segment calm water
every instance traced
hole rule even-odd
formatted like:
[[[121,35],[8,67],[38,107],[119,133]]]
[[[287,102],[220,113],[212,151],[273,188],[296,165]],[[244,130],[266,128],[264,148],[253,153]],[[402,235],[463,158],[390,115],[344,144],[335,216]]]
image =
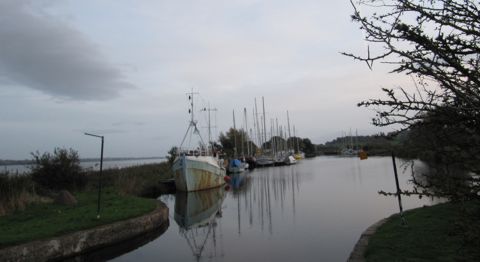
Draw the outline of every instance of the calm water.
[[[255,170],[233,178],[230,189],[221,188],[198,193],[168,195],[158,198],[166,203],[170,210],[170,225],[163,234],[156,236],[149,242],[128,253],[115,257],[114,261],[291,261],[345,261],[362,232],[371,224],[398,211],[398,204],[396,198],[377,195],[378,190],[394,191],[395,187],[391,158],[385,157],[372,157],[367,160],[361,161],[356,158],[318,157],[313,159],[304,160],[293,166],[264,168]],[[404,198],[404,208],[408,209],[432,203],[429,199]],[[407,182],[410,174],[404,173],[400,175],[401,189],[411,188]]]

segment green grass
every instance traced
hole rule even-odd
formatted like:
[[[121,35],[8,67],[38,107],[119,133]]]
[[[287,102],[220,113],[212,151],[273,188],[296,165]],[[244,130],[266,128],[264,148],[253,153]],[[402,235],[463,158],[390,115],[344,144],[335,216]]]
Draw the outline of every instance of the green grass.
[[[404,213],[408,226],[406,227],[401,225],[401,221],[398,215],[389,218],[387,222],[379,228],[375,234],[371,237],[365,254],[367,261],[480,261],[478,257],[478,247],[467,246],[463,246],[464,238],[458,226],[460,221],[465,221],[460,214],[460,210],[461,206],[458,204],[446,203],[429,207],[425,207],[409,211]],[[478,228],[478,218],[474,218],[475,223],[474,228]],[[472,207],[472,203],[468,204]]]
[[[121,196],[111,190],[105,190],[102,195],[101,206],[100,219],[96,219],[97,205],[97,192],[86,192],[74,194],[78,201],[78,205],[71,207],[63,206],[50,203],[43,203],[33,204],[29,206],[23,211],[18,211],[12,214],[6,216],[0,217],[0,248],[6,246],[13,245],[34,240],[47,238],[114,222],[142,215],[154,210],[156,206],[156,201],[152,199],[146,199],[129,196]]]

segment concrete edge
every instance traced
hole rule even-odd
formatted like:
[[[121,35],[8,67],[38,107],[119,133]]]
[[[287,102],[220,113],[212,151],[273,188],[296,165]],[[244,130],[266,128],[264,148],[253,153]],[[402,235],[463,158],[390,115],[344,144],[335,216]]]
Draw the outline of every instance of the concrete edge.
[[[363,262],[367,260],[365,260],[365,256],[366,248],[367,248],[370,237],[375,233],[378,228],[386,222],[389,218],[385,218],[373,224],[364,231],[355,245],[347,261],[350,262]]]
[[[58,260],[88,252],[103,247],[111,245],[127,240],[156,229],[162,227],[165,223],[169,223],[168,218],[169,211],[167,206],[159,200],[156,209],[148,214],[141,216],[100,226],[90,229],[75,232],[60,236],[47,239],[34,241],[18,245],[0,249],[0,261],[37,261]]]

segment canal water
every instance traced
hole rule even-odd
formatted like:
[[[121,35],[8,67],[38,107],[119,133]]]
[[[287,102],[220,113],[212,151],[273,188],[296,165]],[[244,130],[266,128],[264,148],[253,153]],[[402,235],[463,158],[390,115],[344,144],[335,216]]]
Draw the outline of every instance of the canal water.
[[[372,157],[363,161],[356,158],[326,157],[301,160],[297,165],[258,169],[233,177],[229,186],[195,193],[180,193],[158,197],[169,206],[170,225],[166,231],[138,247],[111,260],[116,261],[290,261],[346,261],[361,233],[373,223],[398,211],[397,198],[378,195],[379,190],[395,192],[395,185],[391,157]],[[432,204],[432,200],[403,197],[403,207],[408,209]],[[409,168],[404,172],[398,159],[400,185],[402,189],[411,189]]]

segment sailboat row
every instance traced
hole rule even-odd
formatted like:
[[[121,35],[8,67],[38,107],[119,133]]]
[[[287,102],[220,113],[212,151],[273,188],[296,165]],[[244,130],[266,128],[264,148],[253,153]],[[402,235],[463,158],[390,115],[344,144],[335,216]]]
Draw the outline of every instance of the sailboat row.
[[[288,129],[285,127],[279,126],[278,119],[271,119],[270,124],[270,140],[267,141],[266,114],[265,113],[265,102],[262,96],[262,107],[263,111],[261,117],[261,123],[258,118],[257,103],[255,98],[254,117],[254,124],[257,128],[257,143],[261,145],[261,148],[257,152],[257,166],[289,165],[296,164],[297,160],[304,158],[299,149],[299,143],[298,139],[295,135],[295,125],[293,128],[294,134],[293,138],[290,133],[290,119],[288,110],[287,112],[287,119]]]
[[[289,165],[294,164],[299,160],[303,158],[303,153],[299,149],[299,143],[298,139],[295,135],[295,126],[293,126],[294,137],[290,137],[290,120],[288,110],[287,115],[288,128],[279,126],[278,119],[272,120],[269,135],[271,140],[267,141],[267,134],[264,97],[262,101],[263,114],[259,117],[256,99],[255,102],[253,122],[254,128],[249,130],[247,124],[247,112],[244,107],[244,129],[242,128],[239,133],[241,136],[241,156],[237,150],[237,132],[235,118],[235,112],[233,112],[233,126],[234,146],[232,159],[226,162],[219,148],[211,141],[210,122],[210,111],[216,110],[209,108],[201,111],[208,111],[208,125],[209,135],[207,144],[203,139],[198,128],[198,122],[195,118],[194,109],[194,95],[199,94],[192,91],[188,93],[190,121],[186,132],[179,147],[177,148],[176,157],[173,163],[173,168],[175,182],[177,190],[186,192],[202,190],[221,186],[230,178],[226,176],[227,172],[231,174],[240,173],[250,168],[279,165]],[[187,139],[191,142],[192,137],[197,137],[196,142],[192,148],[191,144],[185,146]],[[247,153],[246,155],[244,149],[245,141],[247,146]],[[254,136],[257,140],[251,140]],[[254,145],[262,145],[259,147]]]

